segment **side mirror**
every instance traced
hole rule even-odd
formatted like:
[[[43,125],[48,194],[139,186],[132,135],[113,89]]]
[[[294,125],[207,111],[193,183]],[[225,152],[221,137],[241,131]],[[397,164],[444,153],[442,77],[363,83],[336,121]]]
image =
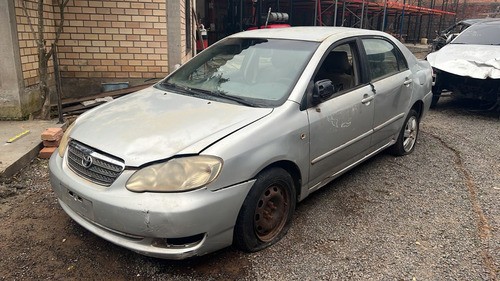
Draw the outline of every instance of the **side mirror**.
[[[314,85],[312,97],[312,101],[313,105],[316,105],[332,97],[335,92],[335,90],[331,80],[327,79],[323,79],[316,82]]]

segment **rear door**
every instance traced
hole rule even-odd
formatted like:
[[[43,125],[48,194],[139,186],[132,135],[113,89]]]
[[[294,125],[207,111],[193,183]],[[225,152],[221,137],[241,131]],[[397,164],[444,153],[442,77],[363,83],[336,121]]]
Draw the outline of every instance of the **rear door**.
[[[393,138],[397,136],[402,126],[407,109],[411,100],[413,78],[412,74],[404,57],[400,50],[391,42],[384,38],[378,37],[362,39],[363,47],[367,58],[370,81],[375,92],[374,99],[374,109],[372,145],[374,149],[381,147],[386,144]]]

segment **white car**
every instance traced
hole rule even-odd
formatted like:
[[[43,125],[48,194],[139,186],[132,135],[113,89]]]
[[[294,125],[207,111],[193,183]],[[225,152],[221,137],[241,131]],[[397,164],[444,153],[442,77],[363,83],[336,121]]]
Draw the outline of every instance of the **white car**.
[[[406,155],[414,150],[421,120],[429,109],[431,98],[431,68],[427,61],[418,61],[402,43],[385,33],[360,29],[321,27],[298,27],[248,31],[229,36],[204,51],[154,86],[103,105],[80,116],[66,132],[58,151],[50,159],[51,183],[64,211],[83,227],[109,241],[145,255],[173,259],[180,259],[209,253],[233,244],[245,251],[256,251],[272,245],[282,238],[290,227],[296,203],[361,162],[387,148],[397,155]]]
[[[436,105],[443,90],[450,90],[452,94],[464,97],[478,99],[488,102],[494,107],[499,105],[500,101],[500,20],[493,20],[476,23],[458,35],[453,41],[436,52],[428,54],[427,59],[434,70],[435,79],[433,89],[433,97],[432,106]]]

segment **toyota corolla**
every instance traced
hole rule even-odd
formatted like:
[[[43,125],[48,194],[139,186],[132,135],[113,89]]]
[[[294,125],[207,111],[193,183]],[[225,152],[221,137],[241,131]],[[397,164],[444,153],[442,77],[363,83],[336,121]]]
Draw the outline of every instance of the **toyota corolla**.
[[[246,31],[227,37],[205,50],[154,86],[105,104],[80,116],[66,131],[58,151],[50,159],[51,183],[64,211],[79,224],[108,241],[145,255],[171,259],[179,259],[206,254],[233,244],[244,251],[258,251],[279,241],[290,227],[296,204],[340,175],[377,153],[387,149],[396,156],[414,152],[420,123],[431,103],[432,70],[428,62],[417,60],[404,45],[386,33],[359,29],[323,27],[294,27],[289,28]]]

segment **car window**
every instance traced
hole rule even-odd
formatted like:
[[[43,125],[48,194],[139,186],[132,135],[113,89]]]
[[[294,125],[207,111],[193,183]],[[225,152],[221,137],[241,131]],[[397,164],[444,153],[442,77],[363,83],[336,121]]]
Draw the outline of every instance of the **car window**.
[[[357,69],[356,58],[353,51],[355,46],[354,43],[348,43],[337,46],[327,54],[314,79],[315,82],[320,80],[327,79],[331,80],[334,87],[334,92],[340,92],[348,90],[359,84],[359,81],[357,73]]]
[[[319,44],[315,42],[310,42],[295,40],[262,39],[254,38],[228,38],[207,49],[194,58],[157,86],[162,87],[175,87],[183,89],[185,94],[193,92],[197,93],[199,97],[211,99],[215,98],[224,101],[233,102],[237,99],[248,104],[265,107],[273,107],[282,104],[287,98],[311,57]]]
[[[400,52],[394,45],[387,41],[382,39],[363,39],[362,41],[367,56],[368,62],[368,66],[370,74],[371,79],[375,80],[379,78],[391,75],[396,73],[407,68],[407,63],[403,56]]]
[[[500,45],[500,22],[490,22],[492,23],[480,24],[476,24],[463,31],[451,44],[468,44],[491,45]]]

